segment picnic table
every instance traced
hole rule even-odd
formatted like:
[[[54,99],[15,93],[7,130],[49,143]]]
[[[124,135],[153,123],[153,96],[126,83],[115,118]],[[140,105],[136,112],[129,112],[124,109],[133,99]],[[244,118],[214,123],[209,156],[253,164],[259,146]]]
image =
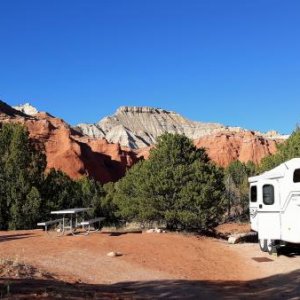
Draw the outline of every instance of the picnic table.
[[[71,208],[62,210],[55,211],[51,211],[51,214],[54,215],[61,216],[61,218],[39,223],[36,225],[45,227],[45,231],[50,235],[63,236],[67,230],[73,235],[77,234],[81,234],[88,235],[92,230],[97,232],[100,228],[100,223],[106,218],[102,217],[98,217],[91,219],[85,220],[83,215],[92,208]]]

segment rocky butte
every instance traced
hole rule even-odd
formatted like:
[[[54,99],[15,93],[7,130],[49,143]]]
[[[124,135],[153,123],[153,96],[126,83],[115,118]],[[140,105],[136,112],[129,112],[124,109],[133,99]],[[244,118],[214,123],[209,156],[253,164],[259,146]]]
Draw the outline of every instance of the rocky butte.
[[[258,131],[252,131],[237,127],[230,127],[217,123],[206,123],[193,121],[189,120],[174,112],[157,108],[145,107],[133,107],[123,106],[118,109],[114,115],[106,117],[95,124],[78,124],[76,128],[83,133],[94,138],[105,138],[110,142],[115,143],[119,143],[123,146],[134,149],[138,152],[139,156],[148,157],[150,147],[154,145],[158,136],[166,132],[183,134],[192,139],[197,147],[205,147],[211,159],[221,166],[227,166],[231,161],[238,160],[244,162],[252,161],[259,164],[262,158],[276,151],[276,145],[285,140],[288,136],[281,135],[274,131],[266,133],[262,133]]]

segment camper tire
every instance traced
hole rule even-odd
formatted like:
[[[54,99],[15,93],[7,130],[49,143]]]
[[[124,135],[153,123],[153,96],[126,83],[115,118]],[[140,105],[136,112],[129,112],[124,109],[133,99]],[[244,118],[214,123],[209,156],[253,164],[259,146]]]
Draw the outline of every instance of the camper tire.
[[[276,240],[268,239],[267,242],[267,250],[270,255],[275,254],[277,254],[277,246],[278,242]]]
[[[259,244],[261,251],[266,252],[268,252],[268,246],[267,241],[268,243],[267,239],[259,239]]]

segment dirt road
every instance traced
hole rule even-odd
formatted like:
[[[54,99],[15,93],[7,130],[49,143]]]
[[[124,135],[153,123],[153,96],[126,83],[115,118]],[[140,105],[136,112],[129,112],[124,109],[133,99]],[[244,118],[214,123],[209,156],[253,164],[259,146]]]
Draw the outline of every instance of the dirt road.
[[[73,284],[72,289],[68,286],[67,296],[83,298],[79,291],[85,291],[97,299],[109,298],[128,299],[144,298],[191,299],[204,299],[208,297],[217,299],[260,298],[272,296],[273,299],[283,299],[300,296],[300,290],[298,286],[300,282],[300,257],[297,253],[291,257],[291,253],[277,257],[270,256],[261,252],[256,244],[230,245],[221,240],[177,234],[113,234],[97,233],[86,236],[67,236],[59,238],[49,238],[40,230],[30,231],[0,232],[0,258],[9,259],[31,265],[40,270],[52,274],[51,280],[21,281],[16,280],[14,286],[18,289],[22,289],[24,285],[33,289],[37,287],[45,291],[49,285],[59,290],[67,292],[59,286],[66,282]],[[110,258],[106,254],[111,251],[120,251],[124,256]]]

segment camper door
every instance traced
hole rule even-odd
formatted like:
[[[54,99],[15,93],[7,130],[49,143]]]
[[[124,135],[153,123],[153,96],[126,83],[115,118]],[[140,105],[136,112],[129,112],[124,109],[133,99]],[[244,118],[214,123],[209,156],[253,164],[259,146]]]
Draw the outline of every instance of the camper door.
[[[274,180],[266,180],[261,182],[258,186],[259,191],[258,192],[258,235],[259,239],[280,239],[280,201],[278,183]]]
[[[249,196],[249,207],[250,217],[251,229],[255,231],[258,231],[258,190],[257,183],[254,183],[250,185]]]

